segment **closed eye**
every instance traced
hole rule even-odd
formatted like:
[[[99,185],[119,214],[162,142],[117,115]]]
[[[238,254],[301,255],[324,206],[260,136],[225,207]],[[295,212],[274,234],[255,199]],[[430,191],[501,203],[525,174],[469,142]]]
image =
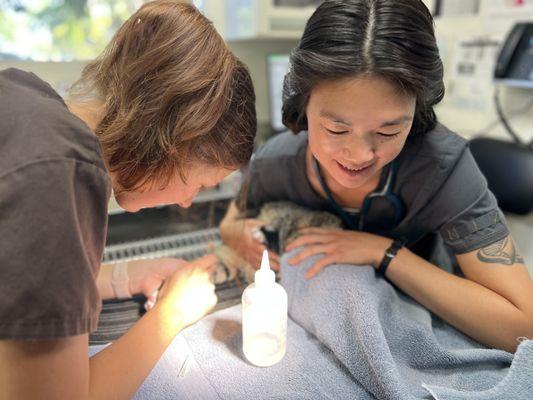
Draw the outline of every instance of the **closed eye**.
[[[203,190],[215,187],[219,184],[204,184],[199,187],[199,190]]]
[[[349,132],[347,131],[338,131],[332,130],[325,128],[327,132],[333,135],[341,135]]]
[[[375,132],[379,135],[383,137],[390,137],[388,138],[393,137],[399,135],[401,132],[392,133],[392,134],[389,133]]]

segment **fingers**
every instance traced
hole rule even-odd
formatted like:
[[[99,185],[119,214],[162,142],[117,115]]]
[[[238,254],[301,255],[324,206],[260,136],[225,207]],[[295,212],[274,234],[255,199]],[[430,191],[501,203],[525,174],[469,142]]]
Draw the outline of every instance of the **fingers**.
[[[214,274],[216,266],[206,268],[197,268],[192,271],[192,275],[195,279],[196,282],[200,285],[208,287],[211,292],[215,290],[214,278]]]
[[[269,258],[273,261],[275,261],[279,263],[279,256],[276,252],[269,250]]]
[[[205,300],[206,313],[210,311],[213,307],[214,308],[218,301],[218,297],[215,293],[215,286],[211,281],[205,282],[205,280],[203,284],[199,289],[199,290],[204,292],[204,296]]]
[[[290,265],[295,265],[299,263],[303,260],[311,256],[318,254],[324,253],[329,254],[332,250],[332,246],[329,244],[321,244],[317,245],[311,245],[307,246],[295,256],[288,261]]]
[[[310,279],[317,275],[318,273],[326,267],[336,262],[335,257],[334,255],[330,255],[321,259],[314,264],[307,272],[305,276],[305,279]]]
[[[262,227],[266,224],[265,222],[258,220],[252,219],[250,219],[246,221],[244,230],[247,230],[247,234],[252,238],[254,242],[261,243],[265,242],[265,238],[263,232],[259,229]]]
[[[188,265],[190,268],[195,269],[202,269],[208,271],[214,268],[216,268],[217,258],[214,254],[209,254],[195,260]]]
[[[266,239],[263,233],[263,232],[258,229],[253,229],[251,232],[252,243],[259,243],[264,244],[266,241]]]
[[[269,251],[269,255],[270,265],[273,270],[278,271],[279,271],[280,267],[280,263],[279,256],[278,254],[272,251]]]
[[[307,228],[303,228],[299,230],[299,233],[303,235],[313,234],[322,235],[329,235],[337,232],[341,230],[342,229],[327,228],[313,227],[309,227]]]
[[[188,261],[187,261],[183,259],[177,259],[176,257],[175,261],[175,265],[179,268],[183,267],[188,264]]]
[[[216,294],[213,292],[209,298],[208,303],[208,304],[210,304],[209,310],[215,307],[218,302],[218,298]]]
[[[262,258],[263,251],[267,248],[263,245],[259,244],[258,246],[254,246],[250,251],[248,257],[246,257],[247,261],[255,268],[259,268]]]
[[[271,255],[269,258],[270,264],[271,269],[275,271],[279,271],[280,267],[279,261],[279,257],[272,258]],[[268,254],[270,255],[270,253]]]
[[[267,222],[256,219],[247,219],[246,222],[251,228],[259,228],[265,225],[266,223]]]
[[[263,251],[266,250],[266,246],[261,245],[253,249],[253,256],[248,260],[255,269],[259,269],[261,264],[262,260]],[[268,250],[270,267],[275,271],[278,271],[280,267],[279,255],[272,251]]]
[[[156,271],[161,277],[164,280],[168,278],[172,275],[178,270],[188,264],[186,260],[180,259],[169,258],[165,259],[160,259],[156,261],[157,265]]]
[[[208,255],[189,263],[185,266],[177,271],[173,277],[174,282],[180,282],[186,286],[195,287],[199,289],[207,289],[211,292],[214,292],[215,286],[212,280],[212,276],[216,268],[216,257],[213,255]]]
[[[159,294],[159,290],[156,290],[152,292],[147,296],[147,299],[144,305],[146,311],[148,311],[154,307],[157,301]]]
[[[306,234],[299,237],[293,241],[286,247],[286,251],[290,251],[296,248],[307,245],[322,243],[330,243],[333,239],[329,235],[317,234]]]

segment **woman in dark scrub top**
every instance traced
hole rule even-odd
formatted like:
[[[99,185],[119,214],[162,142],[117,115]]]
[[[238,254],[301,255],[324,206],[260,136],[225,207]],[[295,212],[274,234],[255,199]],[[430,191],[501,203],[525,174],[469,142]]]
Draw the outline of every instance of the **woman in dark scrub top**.
[[[443,69],[435,39],[433,21],[429,11],[421,0],[336,0],[324,2],[309,20],[300,42],[292,53],[284,90],[283,121],[291,131],[270,139],[254,158],[239,197],[230,207],[221,227],[223,239],[257,266],[264,246],[255,239],[253,233],[264,222],[245,217],[243,213],[256,211],[266,202],[287,200],[312,209],[329,210],[343,219],[345,230],[307,229],[286,250],[305,246],[289,263],[295,264],[316,253],[324,256],[307,272],[310,279],[332,263],[371,265],[393,284],[458,329],[488,346],[514,351],[520,337],[533,337],[533,285],[521,255],[510,235],[503,216],[472,156],[465,140],[438,123],[433,107],[444,96]],[[412,249],[430,234],[437,234],[453,255],[462,273],[452,274],[416,254]],[[279,261],[274,254],[272,263]]]
[[[48,84],[33,74],[15,69],[0,72],[0,399],[130,399],[178,332],[202,317],[217,301],[209,274],[217,259],[212,255],[190,263],[174,259],[135,261],[117,268],[101,265],[107,226],[107,207],[112,188],[118,204],[129,212],[162,204],[177,204],[186,208],[202,187],[215,185],[232,171],[240,168],[251,156],[256,129],[255,99],[249,71],[230,51],[211,23],[195,8],[176,0],[159,0],[146,4],[121,27],[101,56],[87,65],[70,101],[66,103]],[[156,289],[166,280],[155,306],[123,336],[92,358],[88,358],[88,333],[96,329],[102,298],[123,297]]]

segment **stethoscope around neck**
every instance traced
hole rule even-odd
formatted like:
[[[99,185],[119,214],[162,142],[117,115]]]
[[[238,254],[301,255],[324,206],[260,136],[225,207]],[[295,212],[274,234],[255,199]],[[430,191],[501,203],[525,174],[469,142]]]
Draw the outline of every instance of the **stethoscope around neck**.
[[[312,158],[313,168],[319,180],[321,186],[328,198],[328,202],[349,229],[354,230],[373,232],[378,232],[389,231],[398,226],[405,216],[405,206],[401,198],[393,192],[396,176],[396,162],[394,159],[389,165],[386,180],[382,188],[367,195],[364,200],[361,208],[359,217],[357,222],[336,202],[320,171],[319,163],[314,156]]]

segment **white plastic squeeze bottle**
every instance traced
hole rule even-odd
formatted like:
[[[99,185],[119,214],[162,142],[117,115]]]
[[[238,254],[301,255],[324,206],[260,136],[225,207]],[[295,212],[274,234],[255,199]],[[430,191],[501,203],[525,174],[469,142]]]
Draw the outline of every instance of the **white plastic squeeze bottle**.
[[[255,282],[249,285],[243,293],[242,300],[243,353],[252,364],[262,367],[270,366],[280,361],[285,354],[286,348],[287,314],[287,294],[283,287],[275,282],[275,273],[270,269],[268,253],[265,249],[260,269],[255,272]]]

